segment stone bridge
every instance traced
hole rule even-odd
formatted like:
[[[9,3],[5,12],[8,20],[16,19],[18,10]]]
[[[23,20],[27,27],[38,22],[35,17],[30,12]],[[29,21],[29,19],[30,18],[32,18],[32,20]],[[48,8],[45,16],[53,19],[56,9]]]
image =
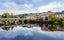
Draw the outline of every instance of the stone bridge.
[[[7,24],[7,21],[10,20],[16,21],[17,20],[21,20],[19,21],[23,24],[25,24],[26,20],[27,22],[31,19],[21,18],[0,18],[0,21],[6,22],[4,23]]]

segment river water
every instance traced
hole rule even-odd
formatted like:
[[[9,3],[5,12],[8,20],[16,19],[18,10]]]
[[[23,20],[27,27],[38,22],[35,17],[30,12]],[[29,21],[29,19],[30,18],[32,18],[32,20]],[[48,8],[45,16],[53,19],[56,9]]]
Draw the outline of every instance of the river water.
[[[18,27],[15,27],[12,29],[7,30],[0,28],[0,40],[64,40],[64,31],[53,31],[55,32],[47,31],[40,30],[42,29],[39,27],[33,27],[29,28],[20,26],[16,26]]]

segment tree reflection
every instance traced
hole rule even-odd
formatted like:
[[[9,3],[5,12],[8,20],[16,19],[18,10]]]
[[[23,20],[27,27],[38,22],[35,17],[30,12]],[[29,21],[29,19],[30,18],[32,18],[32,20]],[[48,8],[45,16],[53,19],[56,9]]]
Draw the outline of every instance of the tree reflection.
[[[48,24],[39,24],[39,26],[40,26],[42,31],[44,30],[47,31],[45,30],[51,31],[55,31],[56,30],[56,26]]]
[[[43,31],[53,31],[51,32],[58,30],[64,30],[64,28],[63,24],[56,25],[52,24],[44,24],[40,23],[42,24],[37,24],[41,29]],[[13,26],[6,26],[1,28],[4,30],[8,30],[6,31],[11,30],[15,27]],[[25,25],[22,27],[25,27],[30,28],[34,26],[29,26]]]
[[[2,27],[3,30],[7,30],[7,31],[11,29],[11,30],[15,27],[11,26],[5,26],[7,27]]]
[[[49,26],[48,29],[50,31],[55,31],[56,29],[56,27],[54,26]]]
[[[40,25],[42,32],[43,30],[46,31],[47,29],[45,25],[46,24],[39,24],[39,27]]]

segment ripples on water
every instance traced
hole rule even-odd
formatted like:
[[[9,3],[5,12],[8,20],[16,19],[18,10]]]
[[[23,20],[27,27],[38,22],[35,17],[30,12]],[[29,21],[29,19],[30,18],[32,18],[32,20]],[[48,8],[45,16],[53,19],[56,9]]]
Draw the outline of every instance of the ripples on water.
[[[29,28],[23,27],[19,26],[21,27],[18,26],[16,27],[15,27],[12,29],[8,30],[4,30],[0,28],[0,40],[64,40],[64,32],[62,31],[56,31],[52,32],[46,31],[42,31],[40,27],[35,27]]]

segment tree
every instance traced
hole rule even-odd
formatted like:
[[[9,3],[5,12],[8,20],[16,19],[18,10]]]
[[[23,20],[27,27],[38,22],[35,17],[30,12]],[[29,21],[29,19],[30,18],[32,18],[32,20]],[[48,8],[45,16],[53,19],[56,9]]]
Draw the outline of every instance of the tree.
[[[4,13],[3,15],[2,13],[2,18],[9,18],[10,17],[9,13]]]
[[[56,17],[54,13],[50,13],[52,14],[49,14],[48,18],[49,16],[49,19],[54,20]]]
[[[10,18],[14,18],[14,16],[12,12],[10,15]]]
[[[21,15],[16,15],[19,16],[21,18],[26,18],[27,14],[19,14]]]
[[[48,17],[45,17],[45,20],[48,20]]]
[[[2,17],[0,14],[0,19]]]

